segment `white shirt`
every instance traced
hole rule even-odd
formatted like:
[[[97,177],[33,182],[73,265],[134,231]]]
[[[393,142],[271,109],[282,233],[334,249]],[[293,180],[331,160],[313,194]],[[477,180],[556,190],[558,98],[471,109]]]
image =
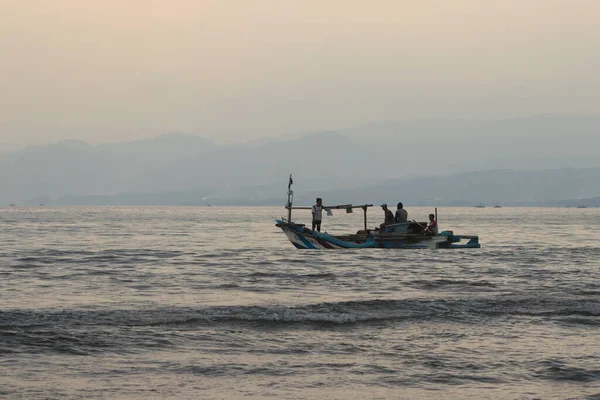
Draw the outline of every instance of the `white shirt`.
[[[322,212],[323,208],[322,206],[314,205],[312,207],[313,220],[317,220],[318,221],[322,220]]]

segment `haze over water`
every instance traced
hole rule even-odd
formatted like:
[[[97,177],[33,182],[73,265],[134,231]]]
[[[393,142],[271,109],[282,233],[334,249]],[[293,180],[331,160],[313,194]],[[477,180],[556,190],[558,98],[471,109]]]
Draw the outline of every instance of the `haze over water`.
[[[0,207],[0,396],[7,398],[47,399],[146,398],[492,398],[598,398],[600,394],[600,281],[599,266],[600,213],[598,209],[518,208],[440,208],[440,227],[461,234],[480,234],[481,250],[433,250],[298,251],[274,226],[274,219],[283,216],[284,208],[154,207],[141,208],[95,207],[36,208]],[[361,214],[338,213],[324,221],[323,229],[334,234],[360,229]],[[431,209],[408,207],[409,217],[424,220]],[[380,223],[380,210],[372,210],[370,226]],[[294,218],[308,222],[309,214],[297,213]]]

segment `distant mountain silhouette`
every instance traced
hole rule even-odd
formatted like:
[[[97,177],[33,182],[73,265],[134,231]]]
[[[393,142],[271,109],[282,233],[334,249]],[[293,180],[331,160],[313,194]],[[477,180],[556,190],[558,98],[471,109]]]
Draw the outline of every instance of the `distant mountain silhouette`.
[[[296,200],[311,205],[317,195],[339,202],[404,202],[408,204],[451,205],[496,204],[552,204],[567,199],[592,198],[599,195],[600,161],[596,154],[600,141],[600,117],[537,116],[529,118],[496,121],[432,120],[375,123],[339,132],[319,132],[287,138],[267,139],[225,146],[220,146],[202,137],[177,133],[131,142],[94,145],[75,140],[40,146],[30,146],[0,156],[0,203],[62,204],[281,204],[285,196],[288,174],[294,172]]]
[[[600,147],[600,116],[574,116],[540,115],[531,117],[500,120],[448,120],[440,119],[379,122],[341,131],[346,136],[379,155],[382,160],[395,159],[395,170],[400,172],[402,176],[423,176],[493,169],[539,170],[571,167],[576,168],[600,167],[596,149]]]
[[[597,206],[600,195],[600,188],[595,184],[600,176],[600,168],[580,169],[563,169],[536,171],[494,170],[454,174],[446,176],[400,179],[394,179],[371,185],[363,185],[353,188],[330,188],[318,190],[307,189],[304,177],[298,173],[295,178],[295,205],[311,205],[316,197],[324,197],[328,204],[394,203],[401,201],[407,205],[452,206],[470,206],[482,204],[512,206],[576,206],[581,204],[593,207]],[[205,190],[195,189],[155,192],[121,193],[108,196],[67,196],[54,201],[47,199],[33,199],[30,204],[86,204],[95,205],[104,204],[127,205],[202,205],[206,204],[221,205],[284,205],[287,174],[281,174],[277,182],[270,185],[258,185],[242,186],[229,192],[206,186]],[[301,181],[307,190],[299,189]]]
[[[97,149],[86,143],[78,141],[66,141],[55,144],[40,146],[29,146],[15,153],[10,154],[0,159],[0,199],[1,203],[12,202],[18,202],[35,197],[45,196],[51,198],[72,193],[86,194],[111,191],[116,182],[120,181],[120,169],[117,162],[111,154]]]
[[[34,198],[44,198],[49,199],[72,195],[108,194],[128,191],[128,182],[142,172],[163,167],[169,163],[186,156],[200,154],[206,150],[213,150],[217,146],[209,140],[189,135],[171,134],[151,139],[125,143],[94,146],[84,142],[75,140],[66,140],[58,143],[38,146],[28,146],[18,151],[0,156],[0,203],[21,202]]]
[[[216,151],[180,160],[158,170],[145,172],[130,182],[131,190],[144,192],[154,190],[180,191],[192,188],[207,187],[217,188],[214,195],[218,197],[248,196],[252,192],[251,197],[267,198],[281,192],[281,188],[273,185],[290,172],[296,171],[304,177],[298,184],[300,189],[333,187],[335,188],[353,186],[373,179],[372,167],[377,160],[368,151],[364,151],[359,145],[334,132],[324,132],[308,135],[294,140],[280,141],[272,141],[250,147],[233,147],[221,148]],[[260,193],[251,187],[261,187]]]
[[[169,197],[172,204],[181,204],[179,197],[189,192],[210,193],[210,197],[226,199],[231,202],[261,201],[280,195],[283,189],[277,183],[290,172],[297,171],[304,177],[298,185],[300,190],[350,187],[363,183],[381,180],[373,177],[372,166],[378,160],[360,146],[335,132],[321,132],[290,140],[275,140],[255,142],[250,145],[218,146],[204,138],[179,134],[164,135],[153,139],[124,143],[93,146],[84,142],[70,140],[43,146],[33,146],[0,158],[0,184],[7,189],[0,194],[0,202],[42,202],[46,204],[61,202],[72,204],[77,201],[88,203],[87,195],[99,202],[133,203],[142,193],[153,199],[153,193],[160,193],[161,204]]]
[[[207,139],[197,136],[179,133],[169,133],[153,138],[121,143],[106,144],[97,146],[98,150],[104,150],[115,156],[130,158],[139,164],[163,166],[178,160],[216,149],[217,145],[213,142]]]
[[[597,183],[600,177],[600,168],[577,169],[565,168],[561,169],[537,171],[493,170],[461,173],[444,176],[389,180],[380,184],[365,186],[349,190],[321,192],[322,197],[327,197],[330,201],[362,203],[362,202],[393,203],[401,201],[405,204],[422,205],[473,206],[481,203],[490,205],[498,203],[505,205],[538,205],[570,198],[582,198],[600,195],[600,187]],[[308,200],[313,197],[311,192]]]

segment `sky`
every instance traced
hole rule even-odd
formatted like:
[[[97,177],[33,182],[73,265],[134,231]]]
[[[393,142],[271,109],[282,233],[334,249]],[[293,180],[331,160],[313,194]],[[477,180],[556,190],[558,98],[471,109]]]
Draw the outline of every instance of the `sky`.
[[[194,134],[225,143],[311,131],[344,128],[377,121],[428,118],[508,118],[549,113],[581,115],[598,114],[600,101],[600,0],[524,0],[503,2],[495,0],[382,0],[360,1],[336,0],[127,0],[0,0],[0,142],[20,145],[46,143],[70,138],[95,143],[135,140],[174,131]]]

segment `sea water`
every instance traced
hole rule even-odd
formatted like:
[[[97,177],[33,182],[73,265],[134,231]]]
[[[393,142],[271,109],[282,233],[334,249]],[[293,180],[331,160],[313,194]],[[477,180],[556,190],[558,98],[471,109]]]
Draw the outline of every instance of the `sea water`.
[[[522,208],[440,208],[439,228],[480,236],[481,249],[447,250],[297,250],[274,225],[275,219],[285,215],[284,208],[158,207],[130,208],[108,207],[0,207],[0,399],[165,399],[169,398],[210,399],[261,398],[318,399],[466,399],[600,398],[600,211],[596,209]],[[362,213],[335,212],[324,220],[322,231],[345,234],[362,228]],[[410,219],[426,220],[431,208],[407,207]],[[370,209],[369,224],[374,227],[384,220],[380,209]],[[309,212],[294,213],[294,220],[310,223]]]

